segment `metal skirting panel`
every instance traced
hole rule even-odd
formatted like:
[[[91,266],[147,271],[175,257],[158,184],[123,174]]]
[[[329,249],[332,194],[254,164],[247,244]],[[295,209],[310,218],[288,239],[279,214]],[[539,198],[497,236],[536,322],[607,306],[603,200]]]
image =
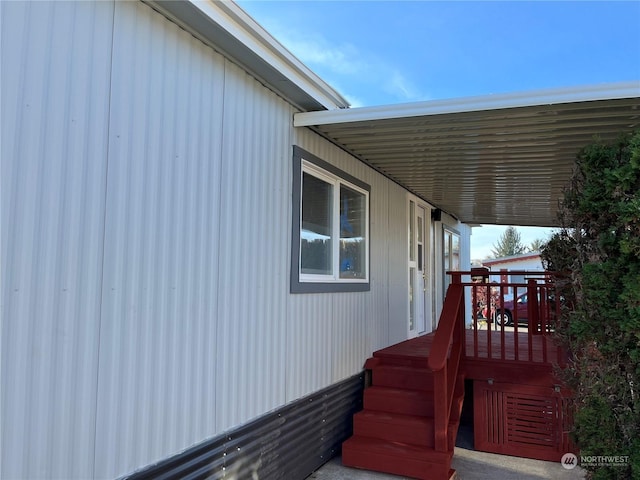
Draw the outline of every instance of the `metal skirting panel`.
[[[236,429],[227,432],[164,461],[127,476],[128,480],[197,479],[222,479],[231,478],[244,479],[259,478],[263,480],[277,479],[288,480],[303,479],[340,452],[341,445],[352,433],[352,415],[361,409],[364,384],[364,376],[360,374],[289,404]]]

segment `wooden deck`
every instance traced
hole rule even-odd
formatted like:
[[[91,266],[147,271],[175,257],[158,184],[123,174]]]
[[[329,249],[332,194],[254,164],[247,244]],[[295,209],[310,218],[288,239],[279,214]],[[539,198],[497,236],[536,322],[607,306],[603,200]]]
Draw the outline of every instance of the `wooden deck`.
[[[536,334],[528,335],[527,329],[519,329],[517,333],[513,331],[489,330],[478,330],[466,329],[466,346],[464,354],[464,361],[483,360],[499,363],[508,362],[544,364],[552,365],[562,363],[564,358],[549,336]],[[374,358],[406,359],[419,363],[428,359],[435,333],[432,333],[405,341],[374,352]]]
[[[371,384],[364,392],[364,410],[354,416],[354,436],[343,444],[343,462],[348,466],[363,468],[421,479],[449,479],[453,445],[464,401],[469,401],[473,414],[475,448],[482,451],[556,461],[566,452],[573,451],[568,435],[571,423],[566,391],[558,387],[559,382],[554,379],[554,364],[564,360],[549,336],[531,333],[525,327],[515,331],[505,328],[497,330],[465,330],[465,353],[461,358],[459,378],[471,381],[473,396],[465,398],[464,381],[457,385],[448,425],[446,452],[434,449],[434,434],[437,430],[435,409],[436,389],[434,374],[429,367],[429,360],[436,334],[432,333],[396,344],[375,352],[364,367],[371,372]]]
[[[505,329],[503,338],[501,330],[493,330],[489,333],[485,330],[467,329],[465,351],[461,363],[461,371],[467,380],[484,380],[491,379],[497,382],[520,382],[523,378],[531,385],[551,385],[559,383],[554,377],[554,365],[564,365],[567,357],[554,344],[549,335],[528,335],[525,327],[517,332],[517,348],[516,344],[516,333]],[[412,366],[426,368],[435,332],[405,341],[374,352],[373,359],[384,359]]]
[[[460,369],[463,376],[474,383],[474,413],[475,447],[480,450],[554,461],[558,460],[563,453],[574,450],[567,435],[571,421],[568,415],[567,398],[571,395],[563,388],[558,390],[560,382],[554,378],[554,365],[564,365],[565,357],[549,335],[530,334],[525,326],[516,332],[509,328],[488,331],[469,329],[465,330],[466,346]],[[435,334],[431,333],[399,343],[375,352],[373,359],[426,369]],[[531,419],[531,408],[540,418]],[[500,435],[496,434],[499,425],[505,430]],[[526,428],[521,427],[523,417],[528,423]],[[526,442],[519,439],[524,435]],[[526,416],[521,412],[527,409]]]
[[[529,277],[526,284],[501,283],[500,287],[518,287],[527,292],[530,300],[523,311],[524,300],[515,307],[502,297],[503,290],[486,281],[478,284],[461,281],[462,272],[454,272],[443,306],[437,332],[408,340],[377,351],[365,363],[369,386],[364,390],[363,410],[354,416],[354,435],[343,444],[343,461],[345,465],[422,479],[450,479],[455,436],[462,417],[462,405],[473,411],[474,448],[483,451],[559,462],[563,454],[574,450],[569,438],[572,421],[571,395],[555,377],[555,365],[564,366],[567,358],[555,344],[547,328],[558,317],[560,296],[555,293],[554,284],[546,272],[543,283]],[[474,306],[483,291],[492,311],[501,312],[502,325],[494,329],[474,313],[471,328],[466,328],[464,288],[473,288]]]

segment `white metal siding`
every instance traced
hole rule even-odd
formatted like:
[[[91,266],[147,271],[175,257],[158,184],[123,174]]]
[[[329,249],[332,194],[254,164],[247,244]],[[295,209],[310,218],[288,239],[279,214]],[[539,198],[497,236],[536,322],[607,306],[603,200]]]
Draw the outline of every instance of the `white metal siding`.
[[[389,228],[388,232],[389,242],[392,246],[389,250],[389,293],[388,291],[390,319],[388,326],[389,330],[388,344],[394,344],[407,339],[409,312],[409,282],[408,259],[408,229],[407,196],[406,191],[396,184],[391,184],[389,188],[390,192],[388,207]]]
[[[2,478],[111,478],[133,471],[357,373],[372,351],[407,338],[406,191],[311,131],[292,128],[293,107],[237,66],[144,4],[130,2],[2,3]],[[371,185],[371,291],[357,293],[289,294],[292,175],[292,147],[294,143]]]
[[[111,107],[102,320],[97,421],[96,476],[101,478],[117,476],[170,455],[216,432],[217,362],[216,320],[218,307],[221,158],[224,71],[224,58],[140,2],[116,2]]]
[[[92,477],[95,420],[106,159],[109,78],[113,5],[108,3],[47,2],[43,3],[1,2],[2,111],[2,229],[2,344],[1,443],[0,478],[83,478]]]
[[[235,65],[227,62],[225,85],[224,132],[220,225],[219,303],[217,313],[217,349],[218,389],[216,401],[217,431],[232,427],[285,403],[285,367],[286,303],[288,287],[291,195],[290,178],[292,150],[290,136],[293,110],[281,99],[267,90]]]
[[[332,381],[337,381],[361,370],[365,359],[375,350],[390,344],[390,333],[395,332],[399,341],[406,339],[407,322],[406,251],[406,191],[311,131],[303,129],[295,129],[295,143],[315,155],[370,185],[371,265],[371,291],[354,294],[335,293],[320,295],[322,304],[315,308],[306,309],[302,306],[314,296],[306,295],[290,300],[301,309],[290,312],[290,325],[301,321],[311,329],[296,328],[291,332],[290,344],[307,344],[314,335],[320,334],[319,341],[334,351],[330,365],[318,363],[316,369],[288,377],[295,381],[288,382],[287,395],[302,395],[322,387],[321,379],[327,377],[323,368],[331,368]],[[302,389],[299,376],[310,374],[318,376],[317,382],[306,380],[309,390]],[[295,357],[286,363],[295,369],[302,368]]]

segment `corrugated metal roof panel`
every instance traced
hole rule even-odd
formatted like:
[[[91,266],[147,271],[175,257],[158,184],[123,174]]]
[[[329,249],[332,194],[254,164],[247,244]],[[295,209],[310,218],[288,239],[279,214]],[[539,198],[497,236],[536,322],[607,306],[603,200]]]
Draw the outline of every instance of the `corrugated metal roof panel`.
[[[298,113],[295,117],[295,126],[310,126],[392,179],[465,222],[522,225],[557,225],[556,210],[564,187],[570,176],[577,152],[596,137],[606,141],[614,140],[621,132],[629,132],[640,127],[640,83],[632,82],[612,85],[484,97],[336,111]]]

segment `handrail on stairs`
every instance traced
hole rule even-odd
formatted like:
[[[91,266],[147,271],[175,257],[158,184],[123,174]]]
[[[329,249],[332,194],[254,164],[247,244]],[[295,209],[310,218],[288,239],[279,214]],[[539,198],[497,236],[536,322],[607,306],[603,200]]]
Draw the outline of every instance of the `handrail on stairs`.
[[[464,336],[464,291],[460,274],[452,274],[452,282],[447,291],[428,361],[429,369],[433,372],[434,390],[434,418],[435,450],[440,451],[448,451],[448,428],[455,386],[463,348]]]

